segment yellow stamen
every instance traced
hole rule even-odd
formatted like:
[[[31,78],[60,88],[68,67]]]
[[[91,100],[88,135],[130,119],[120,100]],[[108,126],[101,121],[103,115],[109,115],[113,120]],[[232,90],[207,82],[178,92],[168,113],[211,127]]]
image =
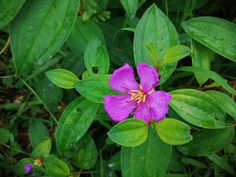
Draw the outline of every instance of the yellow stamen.
[[[146,101],[146,99],[147,95],[141,91],[139,90],[131,90],[130,92],[131,94],[130,101],[135,101],[133,100],[137,101],[138,104],[142,102]]]

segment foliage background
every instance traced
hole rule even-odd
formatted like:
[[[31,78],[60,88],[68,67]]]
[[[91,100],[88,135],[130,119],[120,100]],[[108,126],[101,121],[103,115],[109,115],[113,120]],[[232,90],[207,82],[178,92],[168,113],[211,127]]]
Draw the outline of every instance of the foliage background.
[[[129,177],[136,176],[153,177],[158,176],[177,177],[202,176],[206,177],[235,176],[236,153],[236,138],[234,134],[236,114],[235,94],[236,82],[235,65],[236,57],[236,4],[234,0],[162,0],[158,1],[146,0],[70,0],[66,1],[60,0],[0,0],[0,70],[1,79],[0,96],[0,168],[0,176],[120,176]],[[174,98],[170,105],[169,117],[182,121],[191,126],[192,141],[187,144],[173,146],[163,143],[150,127],[147,142],[137,147],[121,147],[108,137],[107,133],[115,124],[105,112],[103,106],[103,97],[111,91],[108,85],[109,75],[116,69],[127,62],[134,67],[143,60],[158,69],[162,75],[162,83],[160,89],[170,91]],[[24,167],[25,163],[30,163],[39,158],[43,159],[43,167],[35,166],[32,174],[25,174]],[[169,143],[173,135],[175,127],[163,133]],[[194,17],[211,16],[221,18],[202,20]],[[182,44],[180,48],[173,49],[166,55],[168,49],[178,44]],[[155,24],[156,14],[162,20],[159,24]],[[174,27],[167,30],[165,24],[173,23]],[[170,40],[162,42],[162,38]],[[162,60],[167,55],[167,60]],[[169,126],[163,126],[168,130]]]

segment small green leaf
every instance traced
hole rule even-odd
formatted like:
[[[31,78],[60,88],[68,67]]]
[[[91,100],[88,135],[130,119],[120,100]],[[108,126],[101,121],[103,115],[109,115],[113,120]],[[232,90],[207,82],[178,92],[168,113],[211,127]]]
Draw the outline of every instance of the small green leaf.
[[[195,67],[204,68],[202,69],[210,70],[210,63],[213,58],[213,52],[211,50],[197,42],[193,40],[192,41],[192,66]],[[203,85],[209,78],[207,75],[200,73],[196,72],[194,73],[199,84],[199,85]]]
[[[139,119],[132,118],[125,121],[121,122],[112,128],[108,133],[109,138],[113,141],[120,145],[128,147],[134,147],[139,145],[145,142],[147,138],[148,134],[148,124],[147,124],[143,121]]]
[[[82,80],[81,81],[76,83],[75,85],[75,89],[83,96],[92,101],[98,103],[104,103],[104,97],[114,92],[109,86],[109,83],[110,75],[95,75]]]
[[[83,169],[89,169],[93,168],[97,161],[97,148],[94,141],[91,136],[87,135],[89,134],[84,134],[86,135],[81,139],[79,144],[77,148],[78,148],[78,151],[74,151],[74,155],[75,163],[81,167]]]
[[[217,91],[213,90],[209,90],[205,92],[212,97],[218,104],[222,109],[223,110],[231,116],[236,120],[236,104],[234,100],[224,93]]]
[[[3,144],[7,143],[10,137],[10,133],[9,130],[8,130],[4,128],[0,128],[0,144]]]
[[[88,44],[85,49],[84,57],[84,61],[86,68],[88,71],[90,75],[93,75],[95,73],[97,73],[93,71],[93,69],[97,69],[97,72],[99,74],[107,74],[110,66],[109,57],[106,49],[99,39],[95,38],[88,43]]]
[[[121,167],[122,177],[161,177],[165,176],[171,157],[172,151],[172,146],[167,144],[160,140],[155,131],[153,128],[149,127],[149,131],[147,140],[144,143],[139,146],[133,147],[122,147],[121,152]]]
[[[48,137],[49,137],[48,129],[47,128],[43,123],[42,121],[38,120],[31,120],[29,126],[29,136],[32,147],[34,148],[40,143]]]
[[[49,176],[58,177],[66,177],[70,175],[70,169],[68,165],[64,161],[59,159],[59,158],[54,155],[51,155],[49,154],[45,156],[44,160],[44,164],[46,171]]]
[[[193,134],[193,140],[187,144],[178,147],[178,148],[181,152],[187,155],[196,156],[206,156],[215,152],[217,152],[227,146],[231,141],[234,135],[234,128],[232,127],[230,128],[221,129],[211,130],[201,130]]]
[[[90,126],[95,118],[97,112],[98,106],[98,104],[82,98],[83,97],[80,97],[71,102],[64,111],[59,120],[56,132],[56,142],[58,150],[60,153],[64,154],[74,146],[76,142],[80,140],[87,131]]]
[[[16,0],[18,1],[12,0],[1,0],[0,3],[0,28],[4,27],[6,25],[16,16],[20,9],[23,5],[25,1],[26,0]]]
[[[236,55],[235,51],[236,43],[236,24],[233,23],[226,20],[214,17],[196,17],[198,18],[194,18],[187,21],[182,22],[182,26],[186,33],[195,40],[209,48],[215,52],[235,62],[236,60]]]
[[[172,98],[170,105],[183,119],[194,125],[205,128],[224,128],[228,127],[232,125],[227,122],[224,113],[218,105],[215,100],[205,93],[204,92],[192,89],[180,89],[171,92]]]
[[[42,157],[49,153],[50,153],[51,149],[51,145],[52,145],[51,139],[47,138],[49,139],[47,139],[42,142],[38,144],[32,152],[32,157],[36,158],[38,157]]]
[[[176,62],[180,60],[189,55],[190,55],[190,48],[186,47],[188,46],[180,45],[176,45],[172,47],[167,50],[163,58],[160,62],[160,65],[163,65],[169,63]]]
[[[193,73],[203,74],[207,77],[212,79],[217,82],[220,86],[224,87],[228,92],[236,96],[236,92],[235,89],[234,89],[226,82],[229,82],[216,73],[212,71],[205,69],[197,67],[192,67],[184,66],[182,67],[177,68],[178,71],[195,72]]]
[[[192,140],[192,136],[190,134],[190,127],[186,124],[178,120],[170,118],[166,118],[156,123],[155,124],[155,128],[157,132],[157,133],[161,140],[168,144],[174,145],[178,145],[187,143]]]
[[[49,80],[57,86],[61,88],[67,89],[71,89],[74,88],[75,82],[76,84],[79,80],[77,76],[73,73],[67,70],[63,69],[53,69],[55,70],[51,70],[46,72],[46,76],[47,76]]]

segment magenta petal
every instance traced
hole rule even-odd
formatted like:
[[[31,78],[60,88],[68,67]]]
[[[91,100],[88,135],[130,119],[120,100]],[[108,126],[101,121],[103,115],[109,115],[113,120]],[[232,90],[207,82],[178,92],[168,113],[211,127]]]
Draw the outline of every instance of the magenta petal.
[[[105,104],[104,102],[105,109],[106,111],[113,120],[119,122],[124,120],[128,118],[129,114],[135,109],[136,105],[137,104],[133,101],[129,101],[130,97],[129,95],[116,96],[110,95],[105,97]]]
[[[109,83],[111,88],[117,91],[122,92],[129,92],[131,90],[137,90],[138,88],[138,84],[135,80],[134,72],[132,68],[127,64],[125,64],[125,65],[121,67],[116,70],[115,70],[111,76],[110,81]]]
[[[150,91],[153,88],[159,84],[159,76],[155,68],[148,65],[144,63],[140,63],[137,68],[137,72],[139,76],[141,85],[142,85],[142,91],[146,93]]]
[[[166,114],[168,114],[168,106],[169,102],[171,99],[172,98],[170,94],[164,91],[156,91],[149,95],[148,94],[147,101],[148,105],[150,106],[152,118],[156,121],[158,121],[166,117]]]
[[[150,123],[151,117],[150,110],[145,102],[141,102],[143,103],[140,103],[137,109],[134,114],[134,118],[139,118],[143,120],[148,123],[149,121]]]

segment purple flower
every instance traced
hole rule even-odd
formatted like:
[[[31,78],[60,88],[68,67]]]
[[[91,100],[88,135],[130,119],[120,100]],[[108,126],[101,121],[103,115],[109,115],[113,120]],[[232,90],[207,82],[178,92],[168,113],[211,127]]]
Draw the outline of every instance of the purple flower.
[[[27,163],[26,165],[25,163],[24,169],[27,174],[31,173],[33,170],[33,165],[29,163]]]
[[[119,92],[123,92],[123,95],[109,95],[105,97],[105,109],[111,118],[115,121],[119,122],[124,120],[128,118],[129,114],[132,113],[134,118],[139,118],[143,120],[148,123],[153,119],[156,121],[163,119],[168,112],[168,104],[171,99],[171,95],[164,91],[155,91],[155,87],[159,84],[159,76],[155,68],[148,65],[144,63],[140,63],[137,68],[137,72],[140,79],[140,85],[136,82],[133,69],[127,64],[115,70],[110,79],[109,85],[113,89]]]

